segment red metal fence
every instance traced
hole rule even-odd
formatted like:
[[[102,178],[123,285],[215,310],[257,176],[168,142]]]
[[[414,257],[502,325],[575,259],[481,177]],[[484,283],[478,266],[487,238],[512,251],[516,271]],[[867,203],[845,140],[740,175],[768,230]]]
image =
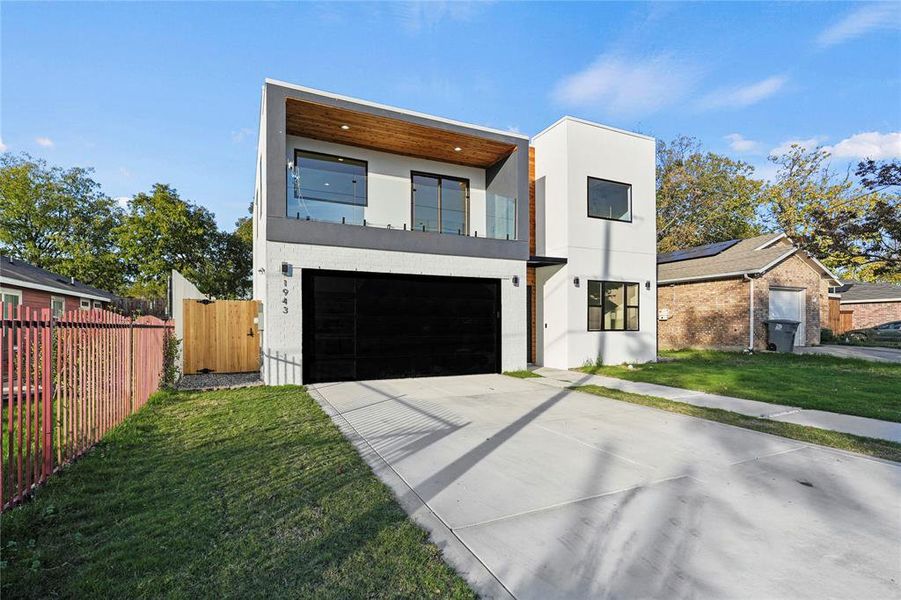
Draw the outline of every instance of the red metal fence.
[[[2,414],[0,418],[0,511],[18,503],[61,465],[78,457],[99,441],[106,432],[143,405],[157,388],[162,374],[165,333],[172,325],[153,317],[142,317],[134,321],[115,313],[99,310],[70,312],[53,319],[49,309],[37,310],[6,305],[3,317],[0,372],[2,376]]]

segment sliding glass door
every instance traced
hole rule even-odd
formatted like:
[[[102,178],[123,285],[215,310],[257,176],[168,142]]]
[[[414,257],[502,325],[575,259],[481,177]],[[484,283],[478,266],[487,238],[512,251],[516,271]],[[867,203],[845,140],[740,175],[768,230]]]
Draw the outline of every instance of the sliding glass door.
[[[413,230],[468,235],[469,182],[465,179],[420,173],[412,173],[412,219]]]

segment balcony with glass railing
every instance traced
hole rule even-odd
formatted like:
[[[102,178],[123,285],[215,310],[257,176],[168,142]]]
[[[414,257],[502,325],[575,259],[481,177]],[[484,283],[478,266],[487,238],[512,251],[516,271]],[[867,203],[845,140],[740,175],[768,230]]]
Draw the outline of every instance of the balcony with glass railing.
[[[293,164],[289,164],[287,176],[287,217],[300,220],[439,234],[509,240],[517,240],[517,198],[485,190],[478,194],[479,202],[472,202],[469,181],[462,178],[412,172],[410,183],[411,195],[404,197],[370,197],[366,161],[301,150],[295,150]],[[371,203],[399,203],[408,208],[409,220],[393,223],[377,222],[367,218]]]

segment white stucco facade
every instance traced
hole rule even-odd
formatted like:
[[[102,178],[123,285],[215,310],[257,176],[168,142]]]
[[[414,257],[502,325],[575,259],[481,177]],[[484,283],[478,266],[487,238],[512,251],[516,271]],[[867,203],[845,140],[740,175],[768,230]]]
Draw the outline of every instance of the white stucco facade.
[[[303,382],[302,275],[303,270],[354,271],[362,273],[481,278],[500,281],[500,370],[509,371],[527,368],[529,311],[527,296],[529,254],[536,255],[532,264],[547,264],[543,257],[561,264],[537,267],[532,295],[536,313],[536,364],[568,369],[599,360],[607,364],[653,361],[656,357],[655,141],[651,138],[568,117],[562,119],[530,140],[535,153],[535,251],[528,253],[528,138],[474,127],[464,134],[500,137],[514,148],[504,166],[472,167],[288,134],[284,122],[284,97],[317,95],[316,91],[268,81],[264,88],[254,205],[253,297],[261,301],[260,328],[263,380],[270,384],[299,384]],[[367,200],[362,210],[365,224],[322,223],[286,214],[287,180],[298,149],[366,162]],[[410,232],[413,171],[466,179],[469,183],[468,213],[469,235]],[[588,331],[588,280],[636,283],[639,287],[639,327],[637,331]],[[630,184],[632,200],[631,223],[587,217],[588,176]],[[517,210],[515,238],[486,239],[486,205],[499,195],[515,196]],[[383,117],[423,120],[429,116],[380,106],[371,109]],[[315,98],[345,108],[352,99],[324,94]],[[469,127],[435,117],[435,126]],[[370,106],[362,101],[354,110]]]
[[[599,359],[606,364],[653,361],[656,357],[656,290],[655,141],[651,138],[568,117],[559,121],[532,139],[535,150],[536,207],[544,207],[540,217],[536,216],[536,251],[538,255],[566,258],[566,265],[539,268],[536,273],[539,341],[536,361],[547,366],[570,369]],[[587,331],[588,280],[639,283],[639,331]],[[629,184],[632,188],[632,220],[625,222],[588,217],[587,177],[600,178]]]
[[[276,242],[267,242],[265,274],[259,280],[265,284],[257,290],[264,308],[261,336],[263,361],[262,370],[264,381],[273,385],[302,383],[301,269],[344,270],[376,273],[480,277],[500,280],[501,298],[501,364],[504,371],[523,369],[526,365],[526,310],[525,263],[521,261],[468,257],[447,256]],[[292,273],[287,278],[281,274],[282,263],[290,264]],[[518,277],[518,286],[513,283],[513,276]]]

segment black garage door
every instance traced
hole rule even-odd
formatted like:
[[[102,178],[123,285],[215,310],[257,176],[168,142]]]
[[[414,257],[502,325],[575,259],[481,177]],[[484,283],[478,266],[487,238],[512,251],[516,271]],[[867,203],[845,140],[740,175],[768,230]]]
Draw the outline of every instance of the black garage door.
[[[302,270],[303,377],[305,383],[500,372],[500,281],[495,279],[419,276],[314,270]]]

